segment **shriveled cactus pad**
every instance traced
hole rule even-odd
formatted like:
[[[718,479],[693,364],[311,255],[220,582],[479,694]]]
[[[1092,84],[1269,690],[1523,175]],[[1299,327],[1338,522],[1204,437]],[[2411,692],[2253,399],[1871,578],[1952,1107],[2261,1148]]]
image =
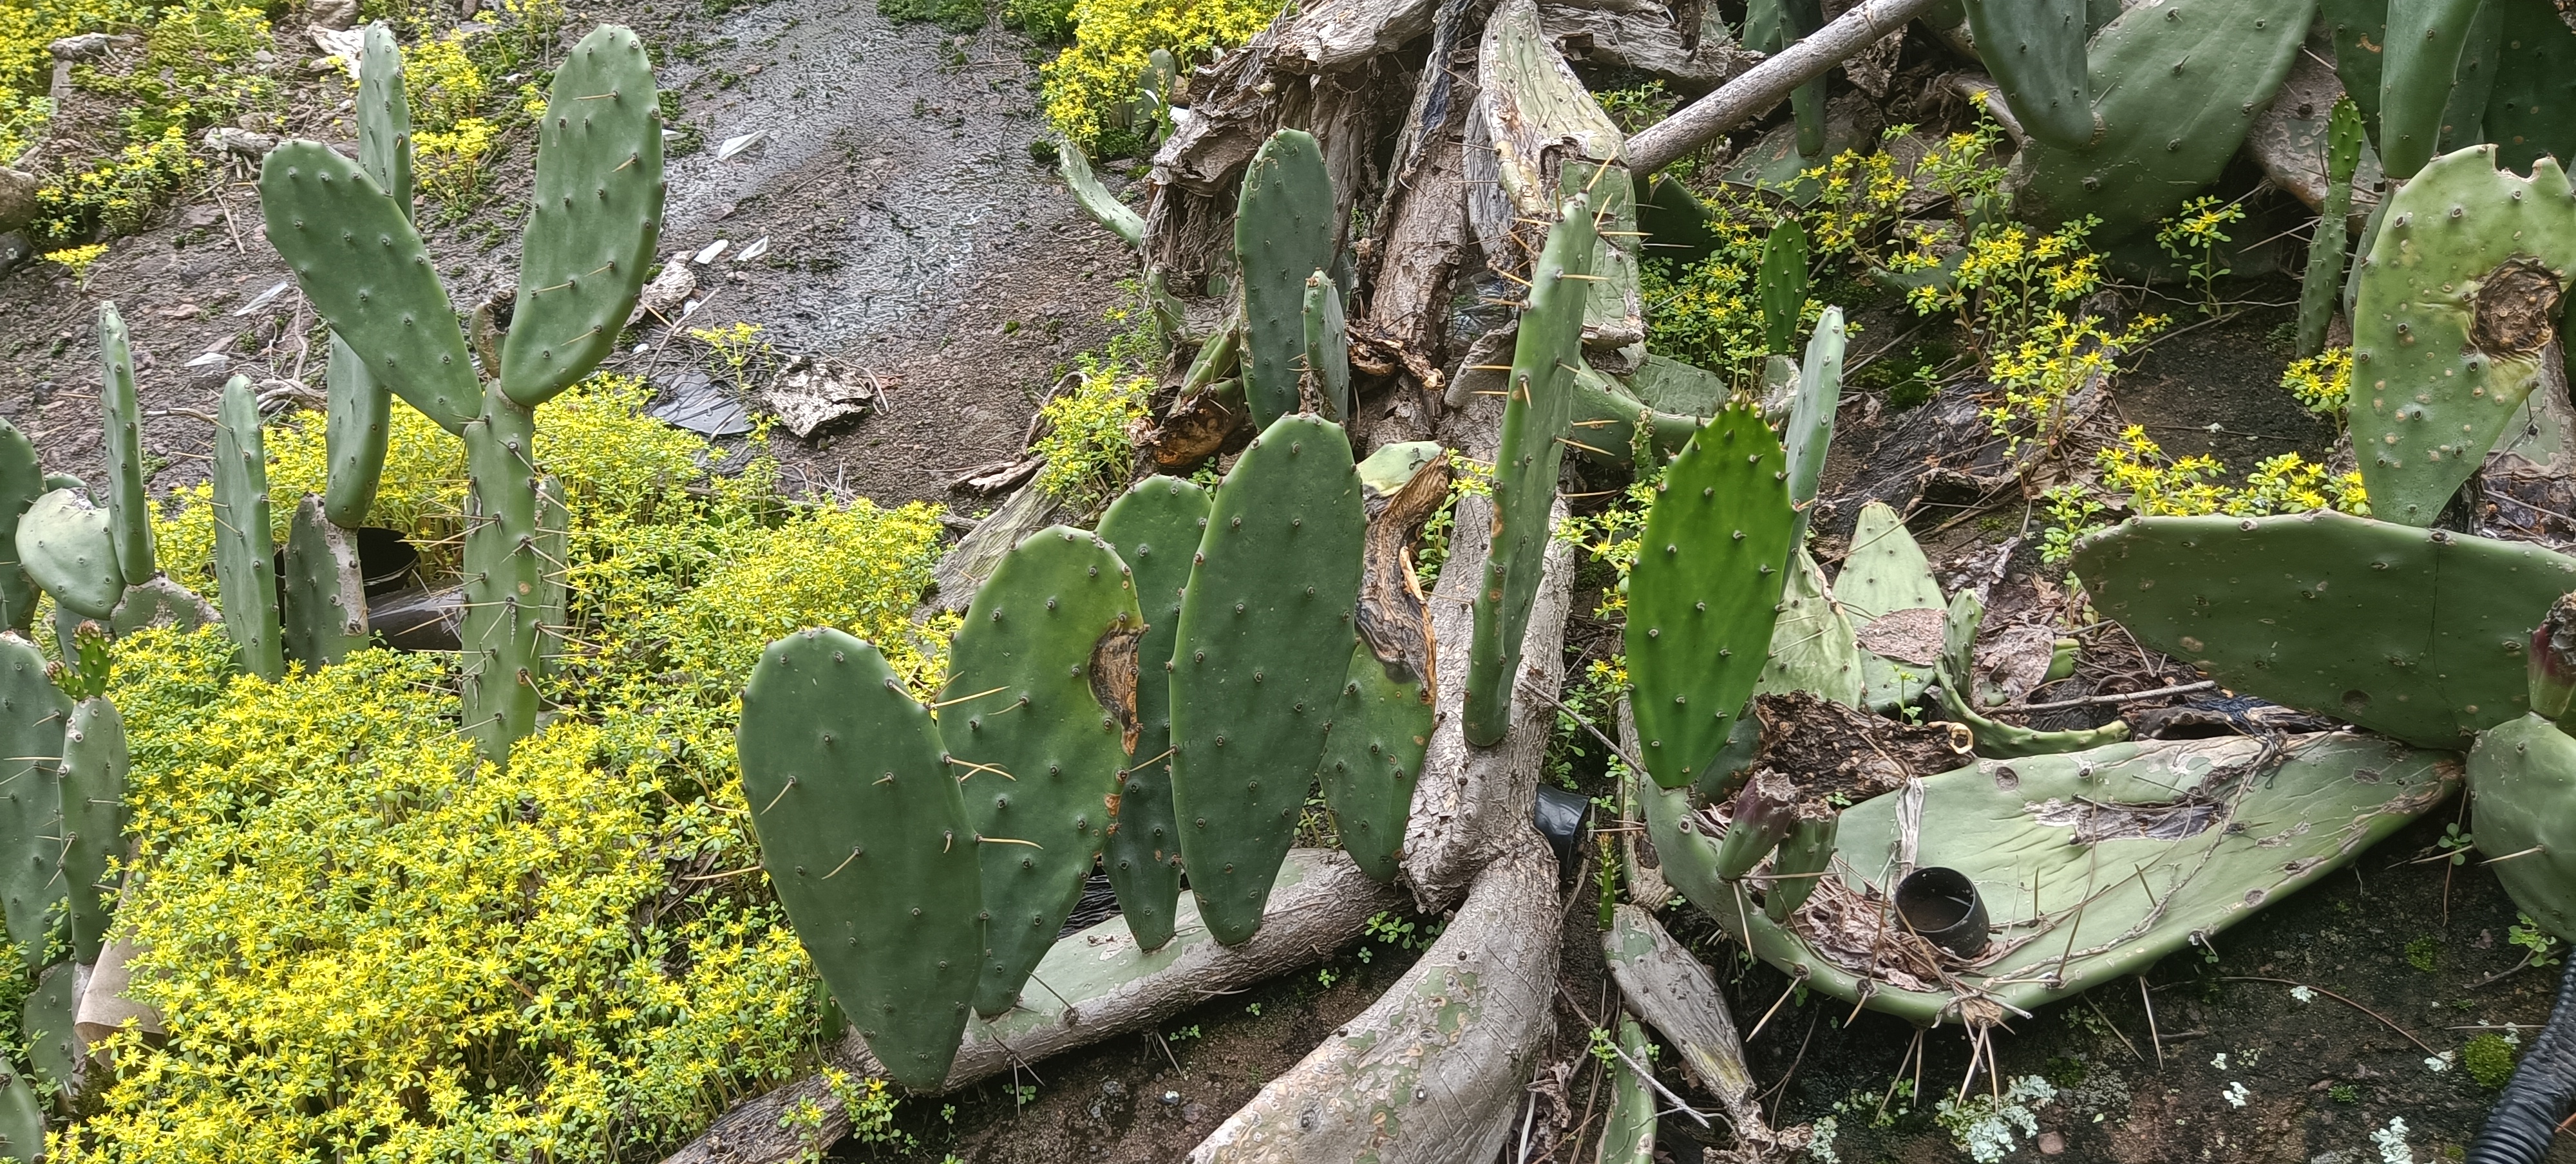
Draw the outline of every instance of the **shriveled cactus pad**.
[[[2321,733],[2283,737],[2127,742],[2074,753],[1978,762],[1854,806],[1841,814],[1837,857],[1814,893],[1785,924],[1773,925],[1752,902],[1758,879],[1724,883],[1713,872],[1719,822],[1688,804],[1686,791],[1647,790],[1649,822],[1667,879],[1767,961],[1806,980],[1810,988],[1916,1021],[1995,1022],[2140,970],[2200,935],[2213,935],[2324,875],[2443,800],[2462,778],[2459,756],[2365,736]],[[1992,926],[1990,946],[1972,962],[1956,959],[1902,928],[1889,902],[1904,873],[1927,865],[1954,868],[1975,881]]]

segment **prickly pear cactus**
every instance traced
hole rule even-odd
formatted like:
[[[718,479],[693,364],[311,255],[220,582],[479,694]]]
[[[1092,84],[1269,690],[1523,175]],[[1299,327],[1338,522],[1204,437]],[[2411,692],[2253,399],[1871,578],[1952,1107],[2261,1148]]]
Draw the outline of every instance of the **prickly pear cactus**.
[[[1794,518],[1787,497],[1784,453],[1756,411],[1736,404],[1720,412],[1669,465],[1641,536],[1641,551],[1629,580],[1625,641],[1634,689],[1633,711],[1642,760],[1658,786],[1686,786],[1723,750],[1761,675],[1779,611],[1783,562],[1788,558]]]
[[[223,619],[245,672],[275,681],[285,672],[277,594],[263,431],[254,392],[247,377],[236,375],[225,385],[219,406],[216,449],[212,466],[215,570],[221,594]]]
[[[569,633],[570,591],[571,516],[565,489],[558,478],[548,473],[538,480],[538,534],[533,547],[541,579],[537,587],[536,616],[539,628],[536,674],[541,678],[550,676],[563,652],[564,640]]]
[[[362,360],[335,331],[331,334],[325,376],[327,404],[325,430],[328,476],[324,497],[326,514],[335,523],[349,529],[364,525],[378,487],[389,434],[390,391],[368,372]],[[412,159],[410,117],[401,56],[390,29],[380,20],[364,30],[357,111],[359,165],[408,218],[412,199]]]
[[[1138,641],[1138,682],[1135,690],[1138,737],[1133,756],[1121,766],[1113,810],[1103,844],[1104,866],[1129,928],[1142,949],[1158,950],[1172,939],[1183,871],[1172,798],[1170,673],[1182,598],[1212,502],[1207,490],[1179,478],[1155,476],[1138,483],[1109,506],[1097,531],[1128,565],[1146,630]]]
[[[1994,78],[2016,118],[2031,137],[2060,148],[2081,149],[2090,144],[2096,131],[2086,56],[2088,37],[2085,0],[1966,0],[1966,16],[1980,58]]]
[[[2385,221],[2357,276],[2350,422],[2360,469],[2375,516],[2409,525],[2428,526],[2472,474],[2540,379],[2544,350],[2554,337],[2559,300],[2576,270],[2576,224],[2569,181],[2553,159],[2539,160],[2528,179],[2494,169],[2495,146],[2478,146],[2437,158],[2387,200]]]
[[[2356,104],[2348,97],[2338,99],[2329,115],[2328,142],[2326,157],[2326,192],[2302,282],[2297,328],[2298,351],[2304,359],[2322,352],[2338,292],[2343,280],[2353,180],[2360,162],[2364,141],[2363,123]]]
[[[1819,318],[1800,365],[1798,385],[1784,429],[1790,499],[1800,516],[1798,544],[1803,544],[1806,512],[1815,499],[1828,453],[1839,401],[1847,333],[1840,307],[1827,307]]]
[[[1796,131],[1796,147],[1801,159],[1820,162],[1826,155],[1826,85],[1823,75],[1792,90],[1792,108]],[[1778,0],[1782,49],[1792,45],[1821,29],[1824,22],[1821,0]]]
[[[5,913],[7,933],[32,970],[40,966],[45,943],[52,930],[47,911],[64,895],[58,864],[60,825],[59,759],[71,703],[47,676],[45,661],[35,645],[11,633],[0,633],[0,911]]]
[[[60,961],[39,974],[36,988],[28,995],[21,1013],[21,1031],[29,1048],[28,1066],[33,1070],[40,1094],[57,1103],[78,1093],[74,1083],[82,1073],[82,1045],[74,1022],[86,968]]]
[[[482,393],[454,311],[425,248],[402,207],[355,163],[316,142],[296,140],[283,143],[264,158],[258,185],[267,237],[286,261],[315,312],[362,357],[371,376],[446,430],[459,433],[480,411]]]
[[[1764,914],[1776,924],[1787,920],[1811,895],[1819,878],[1829,870],[1836,850],[1838,815],[1799,820],[1778,849],[1764,903]]]
[[[2379,93],[2379,151],[2386,175],[2398,181],[2412,178],[2436,153],[2458,70],[2484,0],[2402,0],[2389,5]]]
[[[1635,399],[1614,380],[1586,364],[1577,368],[1571,385],[1574,397],[1566,441],[1571,450],[1591,462],[1607,466],[1630,466],[1636,462],[1638,425],[1646,426],[1648,447],[1656,459],[1674,455],[1701,426],[1702,418],[1659,411]]]
[[[1495,529],[1481,584],[1475,594],[1463,726],[1468,742],[1490,747],[1507,735],[1522,641],[1539,582],[1550,533],[1551,512],[1572,416],[1574,370],[1583,364],[1581,330],[1599,238],[1589,200],[1579,197],[1566,201],[1530,274],[1528,301],[1520,314],[1493,486]]]
[[[2482,124],[2485,139],[2498,144],[2501,164],[2515,170],[2528,170],[2541,156],[2576,157],[2576,28],[2569,27],[2551,0],[2498,0],[2500,54]]]
[[[766,649],[745,690],[738,739],[743,788],[768,874],[795,930],[843,1010],[891,1077],[914,1091],[933,1091],[945,1080],[964,1031],[984,946],[979,849],[936,722],[908,693],[876,648],[835,629],[797,631]]]
[[[1364,548],[1364,573],[1357,611],[1360,636],[1351,657],[1348,677],[1336,702],[1318,777],[1342,847],[1368,876],[1390,883],[1396,875],[1413,796],[1435,721],[1436,646],[1426,605],[1411,567],[1413,550],[1424,525],[1448,496],[1451,475],[1444,448],[1428,441],[1383,446],[1360,466],[1369,523]]]
[[[1258,929],[1275,874],[1294,838],[1300,812],[1321,755],[1334,702],[1348,675],[1362,572],[1366,515],[1347,438],[1339,427],[1315,417],[1292,415],[1275,420],[1247,449],[1216,493],[1181,606],[1169,678],[1173,745],[1173,795],[1186,868],[1204,920],[1219,943],[1243,943]]]
[[[1648,261],[1662,260],[1681,268],[1702,261],[1715,251],[1718,241],[1707,206],[1682,183],[1660,172],[1651,179],[1645,196],[1637,205],[1638,228],[1642,233],[1642,258]]]
[[[33,1160],[41,1158],[45,1140],[44,1102],[33,1080],[10,1055],[0,1052],[0,1152],[18,1159]]]
[[[2319,0],[2320,19],[2332,36],[2334,48],[2334,67],[2345,94],[2355,103],[2367,135],[2375,141],[2379,132],[2379,104],[2389,0]]]
[[[124,594],[125,578],[118,566],[110,513],[92,505],[84,490],[59,488],[37,497],[18,521],[14,544],[22,569],[37,587],[53,597],[60,608],[84,618],[107,619]]]
[[[313,670],[341,662],[348,654],[366,648],[368,637],[363,581],[355,547],[348,535],[324,516],[319,498],[308,494],[302,499],[290,526],[285,555],[279,638],[284,656]]]
[[[128,587],[107,620],[107,629],[112,635],[120,637],[148,627],[171,627],[183,633],[221,622],[221,614],[201,597],[162,574],[157,574],[142,582]]]
[[[105,456],[109,476],[107,506],[118,568],[126,579],[139,582],[158,571],[149,520],[150,506],[142,464],[138,403],[126,327],[112,302],[100,305],[98,327],[104,374],[101,392]]]
[[[532,732],[540,703],[538,688],[546,590],[551,569],[540,553],[539,474],[534,462],[534,412],[511,401],[496,384],[488,395],[484,415],[466,426],[464,435],[469,480],[464,557],[465,612],[460,630],[462,657],[460,695],[464,708],[464,728],[486,761],[505,766],[511,746]]]
[[[1808,242],[1804,228],[1796,218],[1786,218],[1773,228],[1766,238],[1757,277],[1757,293],[1768,352],[1785,353],[1792,351],[1797,328],[1808,293]]]
[[[95,962],[112,918],[120,879],[109,878],[110,860],[124,855],[124,832],[127,821],[126,795],[130,765],[124,728],[116,706],[103,695],[91,695],[73,706],[65,728],[59,772],[62,826],[60,856],[62,880],[69,898],[69,927],[74,961]]]
[[[1356,417],[1348,353],[1347,327],[1339,288],[1325,271],[1317,270],[1307,278],[1302,311],[1305,364],[1313,389],[1327,418],[1347,425]]]
[[[1104,188],[1095,176],[1081,146],[1057,134],[1049,139],[1056,149],[1059,173],[1077,204],[1097,221],[1131,247],[1143,248],[1145,226],[1143,218]]]
[[[657,247],[664,197],[662,126],[652,68],[639,37],[624,27],[603,24],[586,35],[558,66],[539,128],[536,170],[523,241],[517,296],[501,357],[500,382],[509,399],[529,408],[548,400],[588,374],[609,352],[635,304]]]
[[[2109,243],[2150,228],[2214,179],[2238,151],[2258,110],[2278,92],[2311,22],[2315,0],[2169,0],[2130,7],[2094,37],[2087,57],[2094,118],[2101,127],[2089,149],[2065,149],[2038,141],[2018,154],[2011,169],[2016,209],[2025,219],[2051,225],[2092,215],[2102,219],[2095,240]]]
[[[1304,349],[1304,306],[1308,276],[1331,266],[1336,243],[1334,190],[1316,139],[1303,131],[1291,129],[1275,132],[1255,155],[1242,180],[1235,231],[1245,329],[1245,383],[1255,425],[1266,429],[1278,417],[1299,411],[1299,366]]]
[[[13,425],[0,419],[0,628],[25,632],[32,627],[38,590],[21,565],[16,543],[18,524],[36,499],[49,490],[33,444]]]
[[[1952,598],[1945,617],[1943,649],[1935,670],[1941,706],[1947,718],[1971,729],[1974,750],[1979,756],[2007,759],[2081,751],[2128,739],[2128,725],[2118,719],[2094,729],[2040,731],[1995,720],[1978,711],[1971,694],[1975,685],[1974,642],[1983,620],[1984,606],[1973,590],[1962,590]]]
[[[1943,610],[1946,603],[1931,572],[1928,559],[1895,510],[1882,502],[1872,501],[1861,508],[1841,570],[1833,584],[1834,594],[1856,622],[1865,623],[1898,611],[1913,609]]]
[[[358,125],[359,165],[408,217],[413,194],[411,122],[402,57],[392,30],[384,21],[375,21],[364,28],[356,113]]]
[[[2576,587],[2576,561],[2534,545],[2425,530],[2322,511],[2278,518],[2135,518],[2077,543],[2074,565],[2096,607],[2148,645],[2197,666],[2229,689],[2335,717],[2422,747],[2462,749],[2475,733],[2526,711],[2525,638],[2559,596]]]
[[[1804,690],[1842,704],[1857,706],[1866,698],[1867,673],[1852,622],[1837,603],[1811,553],[1801,545],[1790,555],[1787,574],[1779,600],[1779,613],[1756,692],[1777,694]]]
[[[2562,940],[2576,936],[2576,818],[2567,809],[2576,802],[2576,741],[2540,715],[2524,715],[2483,732],[2469,756],[2467,778],[2480,852],[2494,854],[2488,864],[2517,906]]]
[[[1069,914],[1102,847],[1118,792],[1118,776],[1137,741],[1136,690],[1143,619],[1127,568],[1108,543],[1086,532],[1055,525],[1030,535],[1003,556],[991,577],[978,590],[950,647],[950,678],[942,694],[941,735],[957,765],[969,824],[976,830],[981,859],[987,947],[972,1005],[988,1019],[1008,1011]]]

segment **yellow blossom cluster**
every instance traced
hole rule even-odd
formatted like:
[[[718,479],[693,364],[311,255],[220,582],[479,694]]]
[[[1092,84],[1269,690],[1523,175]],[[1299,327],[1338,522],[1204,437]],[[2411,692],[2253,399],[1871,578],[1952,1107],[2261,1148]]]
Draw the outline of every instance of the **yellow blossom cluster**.
[[[1184,72],[1213,53],[1241,45],[1266,26],[1281,11],[1281,0],[1075,0],[1072,10],[1074,41],[1042,69],[1048,119],[1057,131],[1087,150],[1098,152],[1104,132],[1124,126],[1128,110],[1137,99],[1141,74],[1153,49],[1166,49]]]

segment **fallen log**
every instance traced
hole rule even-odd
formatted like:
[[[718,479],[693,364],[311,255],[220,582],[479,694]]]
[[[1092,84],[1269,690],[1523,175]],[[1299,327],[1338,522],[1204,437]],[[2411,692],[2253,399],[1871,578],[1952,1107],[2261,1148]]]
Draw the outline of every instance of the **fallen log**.
[[[1798,86],[1821,75],[1899,29],[1911,18],[1938,5],[1943,0],[1864,0],[1814,34],[1773,55],[1735,79],[1627,140],[1626,161],[1640,180],[1778,104]]]

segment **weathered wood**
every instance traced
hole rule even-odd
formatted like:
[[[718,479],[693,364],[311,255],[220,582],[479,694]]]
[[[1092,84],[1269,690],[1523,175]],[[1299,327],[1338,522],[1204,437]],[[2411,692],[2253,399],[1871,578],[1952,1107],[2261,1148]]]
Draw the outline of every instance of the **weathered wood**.
[[[1814,34],[1773,55],[1740,76],[1628,140],[1625,159],[1640,180],[1775,105],[1797,87],[1868,48],[1941,0],[1865,0]]]
[[[1270,1084],[1191,1152],[1190,1164],[1343,1164],[1364,1159],[1384,1164],[1490,1164],[1512,1130],[1539,1048],[1551,1029],[1560,935],[1555,858],[1523,817],[1499,859],[1484,868],[1439,939],[1381,999]]]
[[[1635,905],[1621,904],[1616,910],[1612,927],[1602,938],[1605,959],[1629,1009],[1661,1033],[1679,1051],[1687,1074],[1705,1091],[1716,1097],[1742,1141],[1766,1145],[1772,1142],[1757,1099],[1758,1089],[1749,1069],[1735,1024],[1711,972],[1668,934],[1650,912]]]
[[[1327,73],[1362,65],[1431,30],[1435,0],[1322,0],[1295,12],[1272,33],[1269,67],[1278,71],[1305,74]]]
[[[1506,270],[1522,265],[1560,203],[1559,172],[1567,160],[1620,161],[1623,135],[1543,32],[1535,0],[1502,0],[1486,26],[1478,57],[1478,88],[1469,143],[1468,179],[1476,194],[1469,202],[1469,220],[1491,264]],[[1483,184],[1489,180],[1497,197],[1486,195]]]
[[[2254,116],[2244,147],[2268,179],[2312,210],[2321,209],[2326,192],[2327,121],[2334,103],[2344,92],[2331,64],[2333,50],[2329,36],[2312,35],[2305,50],[2294,58],[2280,93]],[[2357,239],[2379,199],[2378,189],[2384,179],[2375,151],[2365,150],[2353,180],[2348,233]]]
[[[1157,1024],[1210,998],[1328,958],[1363,933],[1367,919],[1402,902],[1399,891],[1373,882],[1339,851],[1294,849],[1275,884],[1262,926],[1250,941],[1231,948],[1216,943],[1199,920],[1194,899],[1185,895],[1177,907],[1175,939],[1150,954],[1139,950],[1123,919],[1113,918],[1055,943],[1032,976],[1040,987],[1026,992],[1020,1007],[993,1021],[971,1023],[945,1087],[951,1091],[1039,1059]],[[664,1164],[784,1164],[834,1143],[847,1133],[847,1115],[814,1075],[738,1105]],[[882,1074],[855,1034],[828,1050],[826,1061],[856,1076]],[[824,1121],[809,1139],[779,1125],[781,1115],[809,1099],[821,1109]]]
[[[1540,2],[1537,13],[1546,36],[1569,61],[1632,69],[1663,80],[1688,93],[1707,92],[1750,68],[1763,57],[1736,46],[1726,34],[1724,22],[1709,8],[1696,43],[1659,8],[1644,13],[1591,4]]]
[[[1466,226],[1464,128],[1475,90],[1473,53],[1462,49],[1482,8],[1482,0],[1444,0],[1435,17],[1432,43],[1397,143],[1375,222],[1375,233],[1360,264],[1369,292],[1368,317],[1377,333],[1428,364],[1440,363],[1450,278],[1465,256]]]
[[[932,599],[942,610],[963,611],[1004,554],[1026,536],[1056,521],[1062,507],[1033,482],[1024,484],[944,555],[932,569],[936,593]]]

